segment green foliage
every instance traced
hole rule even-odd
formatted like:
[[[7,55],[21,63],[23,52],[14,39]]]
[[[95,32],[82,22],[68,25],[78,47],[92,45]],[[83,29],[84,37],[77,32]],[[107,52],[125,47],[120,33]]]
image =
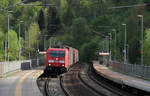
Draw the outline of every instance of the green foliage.
[[[79,51],[80,51],[80,59],[85,62],[89,62],[95,59],[98,46],[96,41],[90,41],[92,42],[85,43],[83,44]]]
[[[108,32],[109,34],[111,30],[112,32],[112,28],[111,28],[109,16],[105,15],[104,15],[97,17],[97,18],[92,20],[91,24],[91,28],[95,31],[98,32],[103,35],[108,35]]]
[[[80,6],[79,6],[77,10],[76,8],[76,13],[77,17],[83,17],[87,19],[88,20],[89,20],[95,15],[94,12],[96,11],[92,10],[92,6],[93,2],[86,0],[80,0]]]
[[[17,51],[19,50],[18,43],[17,33],[13,30],[10,30],[9,33],[10,33],[9,36],[10,37],[9,44],[9,48],[10,46],[9,51],[9,56],[10,60],[17,60],[19,52]]]
[[[141,21],[138,25],[139,18],[137,16],[138,14],[137,13],[141,12],[141,14],[143,9],[135,7],[136,8],[131,8],[130,13],[130,17],[129,15],[126,19],[127,25],[127,39],[129,46],[129,57],[130,61],[132,64],[136,62],[136,64],[139,57],[140,59],[140,46],[139,48],[140,43],[139,43],[141,35],[140,35],[141,33],[140,28],[141,30],[140,24],[141,26]],[[135,18],[136,17],[138,18]]]
[[[78,48],[82,47],[80,46],[86,42],[88,42],[90,38],[90,33],[89,35],[90,30],[85,19],[83,18],[78,18],[74,20],[70,30],[68,27],[68,32],[66,32],[66,36],[67,36],[65,41],[68,42],[68,45],[72,46],[72,47],[80,49]]]
[[[39,14],[38,25],[39,23],[40,30],[44,30],[45,26],[45,19],[43,10],[41,9],[40,13]]]
[[[149,52],[150,48],[150,29],[147,29],[146,31],[146,35],[144,43],[144,64],[146,65],[150,65],[150,58],[149,60],[150,56],[150,50]]]
[[[75,16],[74,15],[72,10],[71,9],[67,9],[67,11],[63,14],[62,19],[63,22],[66,26],[70,26],[72,23]]]
[[[30,25],[30,26],[27,32],[26,37],[27,40],[30,41],[30,48],[36,48],[37,46],[38,41],[40,33],[40,31],[38,23],[34,22],[31,24]],[[29,42],[27,42],[27,45],[29,45]]]
[[[84,42],[88,41],[89,38],[90,40],[89,33],[90,29],[88,27],[86,20],[83,18],[79,18],[75,19],[71,28],[72,32],[72,38],[73,36],[72,44],[73,42],[76,46],[77,47],[81,46]],[[73,47],[75,47],[74,45]]]
[[[9,3],[8,0],[0,0],[0,5],[1,3],[0,9],[2,9],[8,6]]]
[[[5,53],[4,48],[4,34],[1,30],[0,28],[0,61],[3,61],[4,59],[4,51]]]
[[[62,8],[66,8],[67,2],[67,0],[60,0],[60,7]]]
[[[59,9],[60,7],[59,12],[61,15],[64,14],[64,13],[67,9],[67,0],[60,0],[60,2]]]
[[[27,22],[33,22],[37,21],[39,14],[40,11],[42,7],[38,6],[27,6],[29,7],[24,7],[22,13],[21,19],[25,20],[29,20],[27,19],[31,20]],[[32,3],[35,4],[39,4],[37,3]]]
[[[21,58],[28,57],[30,52],[33,58],[35,57],[36,50],[39,44],[40,50],[44,50],[43,45],[44,47],[44,37],[40,35],[57,35],[53,38],[49,37],[46,37],[46,48],[53,46],[59,41],[63,42],[64,45],[68,45],[75,48],[80,49],[81,56],[81,60],[86,61],[90,61],[96,57],[95,52],[103,51],[103,47],[102,42],[104,41],[104,37],[111,33],[112,33],[112,45],[111,43],[112,58],[114,58],[114,52],[115,47],[114,36],[114,32],[112,32],[112,29],[116,29],[117,33],[117,40],[116,44],[117,46],[116,50],[117,60],[123,60],[124,38],[124,27],[120,24],[125,23],[127,24],[127,43],[129,46],[129,63],[139,63],[140,53],[141,27],[141,19],[137,18],[138,13],[144,15],[144,28],[149,28],[150,24],[149,22],[150,20],[149,6],[118,9],[108,10],[107,9],[114,6],[122,6],[138,4],[149,3],[148,0],[109,0],[47,0],[46,3],[49,4],[55,4],[57,7],[49,6],[23,6],[25,7],[19,6],[15,6],[10,9],[8,9],[13,11],[13,13],[10,13],[10,29],[13,29],[9,36],[13,35],[16,41],[11,43],[16,46],[9,52],[11,60],[16,60],[18,55],[18,51],[17,46],[18,38],[16,34],[18,34],[18,26],[21,20],[25,22],[21,24],[21,46],[23,50]],[[0,61],[4,61],[4,43],[7,39],[8,27],[7,20],[8,12],[3,10],[0,14],[0,29]],[[2,9],[20,2],[22,0],[0,0],[0,5],[1,3],[0,9]],[[147,39],[145,39],[145,43],[144,47],[146,51],[149,45]],[[149,38],[148,31],[147,29],[146,38]],[[145,56],[149,56],[149,52],[147,51],[146,52]],[[35,2],[31,4],[38,4],[41,2]],[[143,61],[146,63],[149,61]],[[29,36],[30,33],[30,38]],[[30,40],[30,45],[29,43]]]
[[[60,33],[61,24],[60,23],[60,19],[58,15],[58,11],[57,11],[56,7],[52,7],[50,6],[47,11],[48,11],[48,19],[47,32],[44,34],[51,35],[52,35]]]

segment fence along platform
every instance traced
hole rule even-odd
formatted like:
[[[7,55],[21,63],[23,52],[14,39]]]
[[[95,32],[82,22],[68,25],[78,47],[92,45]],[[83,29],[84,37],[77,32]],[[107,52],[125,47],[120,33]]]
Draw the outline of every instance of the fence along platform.
[[[148,81],[141,79],[126,75],[116,72],[115,72],[111,70],[107,67],[103,66],[105,65],[101,65],[97,62],[99,61],[93,61],[93,67],[96,71],[97,73],[106,78],[120,84],[129,86],[135,88],[148,92],[150,92],[150,81]]]
[[[14,72],[18,70],[28,70],[34,67],[38,67],[39,65],[39,59],[33,59],[31,60],[17,61],[4,62],[0,62],[0,77],[3,77],[7,74],[11,72]]]
[[[150,81],[150,66],[146,66],[134,64],[125,64],[117,62],[110,62],[110,66],[113,70],[125,73],[129,75],[139,77],[145,79],[149,79]]]

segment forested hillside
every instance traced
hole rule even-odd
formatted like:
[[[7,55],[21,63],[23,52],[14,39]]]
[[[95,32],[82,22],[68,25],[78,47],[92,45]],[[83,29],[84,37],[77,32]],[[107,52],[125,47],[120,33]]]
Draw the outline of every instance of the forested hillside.
[[[57,44],[58,42],[62,44],[74,47],[80,50],[80,60],[85,61],[89,61],[96,58],[97,53],[101,51],[106,51],[107,45],[106,37],[111,35],[111,42],[110,46],[112,55],[112,59],[116,59],[118,61],[123,61],[124,37],[124,26],[121,24],[125,23],[127,28],[127,50],[129,62],[133,64],[136,63],[140,63],[141,50],[140,45],[141,47],[141,18],[137,17],[138,14],[143,15],[144,21],[144,64],[148,64],[150,55],[149,48],[150,50],[150,45],[149,41],[150,37],[149,31],[150,23],[149,25],[150,17],[150,7],[148,3],[150,3],[148,0],[42,0],[37,0],[37,2],[32,2],[32,4],[40,4],[41,2],[44,4],[51,4],[53,5],[33,6],[29,6],[22,3],[13,7],[0,11],[0,61],[5,61],[5,47],[4,42],[8,40],[8,13],[10,16],[10,29],[9,34],[10,42],[9,47],[10,47],[7,51],[9,55],[10,60],[17,60],[19,51],[18,43],[19,37],[19,25],[20,23],[21,35],[21,53],[22,59],[28,59],[31,55],[31,59],[36,57],[37,49],[41,49],[39,50],[42,51]],[[4,9],[22,1],[18,0],[0,0],[0,9]],[[114,6],[131,6],[131,7],[117,8],[113,9]],[[147,3],[147,5],[143,6],[132,6],[130,5],[135,5],[139,4],[141,5]],[[116,33],[116,42],[115,39],[115,31]],[[14,11],[10,13],[8,11]]]

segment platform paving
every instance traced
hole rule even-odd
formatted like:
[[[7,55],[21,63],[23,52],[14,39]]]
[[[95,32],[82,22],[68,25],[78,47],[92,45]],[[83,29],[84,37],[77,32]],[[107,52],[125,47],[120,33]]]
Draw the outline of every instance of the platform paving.
[[[39,75],[42,74],[43,70],[42,68],[35,68],[37,69],[29,70],[21,71],[12,75],[12,76],[7,77],[3,78],[0,78],[0,96],[43,96],[37,86],[36,81]]]

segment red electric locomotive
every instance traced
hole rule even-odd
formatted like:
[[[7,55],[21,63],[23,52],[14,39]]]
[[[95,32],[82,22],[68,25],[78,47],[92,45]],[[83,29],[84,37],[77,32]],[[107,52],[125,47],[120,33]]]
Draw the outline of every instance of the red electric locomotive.
[[[46,53],[46,67],[44,71],[44,73],[49,74],[60,74],[66,72],[67,72],[67,70],[70,66],[71,65],[79,61],[78,56],[79,56],[78,52],[79,51],[75,49],[70,47],[65,47],[63,48],[49,48],[47,52]]]

